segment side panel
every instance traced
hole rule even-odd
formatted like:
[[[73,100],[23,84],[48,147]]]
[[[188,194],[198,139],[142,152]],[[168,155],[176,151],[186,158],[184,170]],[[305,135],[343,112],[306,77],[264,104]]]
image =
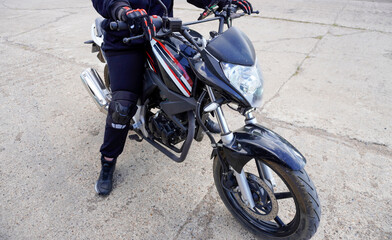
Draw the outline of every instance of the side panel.
[[[246,163],[253,158],[268,159],[283,165],[293,170],[299,170],[305,167],[306,160],[302,154],[298,150],[282,137],[270,130],[260,125],[249,124],[233,132],[234,136],[234,140],[232,146],[224,146],[220,148],[220,151],[229,164],[238,172],[240,172]]]
[[[160,79],[153,71],[147,70],[145,74],[145,78],[150,82],[152,82],[152,85],[158,87],[162,98],[166,99],[166,101],[161,102],[160,105],[161,108],[167,115],[170,119],[174,115],[181,113],[187,112],[188,111],[192,111],[196,109],[196,100],[193,98],[186,97],[179,94],[170,90]]]

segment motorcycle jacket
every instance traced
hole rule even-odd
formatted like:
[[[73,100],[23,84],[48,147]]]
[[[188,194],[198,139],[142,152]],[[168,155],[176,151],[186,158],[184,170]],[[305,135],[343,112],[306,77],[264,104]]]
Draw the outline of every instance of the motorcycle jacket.
[[[124,44],[122,40],[125,37],[129,37],[129,30],[119,31],[114,31],[110,29],[110,22],[115,20],[115,8],[123,6],[129,6],[133,9],[145,9],[149,15],[155,15],[162,16],[164,13],[164,11],[160,5],[154,0],[92,0],[93,6],[101,16],[106,19],[102,22],[102,27],[104,31],[104,43],[101,50],[108,51],[119,51],[130,50],[139,47],[144,43],[143,39],[136,40],[130,45]],[[209,5],[212,0],[188,0],[186,1],[198,7],[204,8],[204,7]],[[169,17],[173,17],[173,0],[161,0],[167,8],[169,13]]]

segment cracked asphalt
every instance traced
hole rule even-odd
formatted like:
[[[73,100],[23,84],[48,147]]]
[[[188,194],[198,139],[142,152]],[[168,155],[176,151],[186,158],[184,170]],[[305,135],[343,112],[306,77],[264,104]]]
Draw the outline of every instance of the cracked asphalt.
[[[0,138],[0,239],[252,239],[256,238],[236,222],[220,200],[213,183],[209,144],[207,139],[192,146],[188,159],[182,164],[175,163],[145,143],[129,142],[119,160],[115,176],[115,189],[109,197],[103,198],[95,195],[94,186],[99,170],[99,148],[103,138],[105,116],[99,112],[80,81],[79,75],[86,67],[93,67],[102,73],[103,67],[83,42],[90,39],[90,26],[97,15],[90,1],[67,0],[13,1],[0,0]],[[245,31],[254,43],[265,78],[264,104],[256,113],[259,122],[280,134],[300,150],[308,160],[306,169],[317,188],[322,206],[321,224],[313,239],[392,239],[392,233],[392,120],[392,2],[388,0],[275,0],[252,0],[254,8],[262,11],[260,15],[240,19],[233,24]],[[186,21],[195,20],[201,12],[182,0],[175,0],[175,15]],[[233,130],[241,125],[243,120],[226,109]],[[210,23],[195,28],[205,34],[217,26]]]

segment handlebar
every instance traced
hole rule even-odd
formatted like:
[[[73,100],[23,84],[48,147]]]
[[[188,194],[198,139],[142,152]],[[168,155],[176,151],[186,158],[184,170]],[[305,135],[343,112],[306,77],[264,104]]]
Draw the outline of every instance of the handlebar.
[[[128,23],[127,23],[123,21],[116,21],[114,22],[110,22],[110,29],[116,31],[131,30],[133,26],[129,26]],[[124,38],[123,41],[126,45],[127,44],[134,40],[136,40],[144,37],[144,35],[139,35],[134,37]]]
[[[110,29],[116,31],[130,30],[132,33],[132,29],[134,28],[134,25],[130,26],[129,26],[127,22],[121,21],[113,21],[115,22],[110,22]],[[152,15],[154,16],[150,16],[150,18],[156,28],[156,31],[160,31],[158,30],[161,29],[163,22],[162,18],[156,15]],[[133,36],[133,37],[124,38],[123,41],[126,44],[130,43],[134,40],[140,39],[144,37],[144,34],[140,34],[142,35]]]
[[[171,18],[167,18],[163,19],[157,15],[150,16],[151,21],[152,20],[157,32],[163,29],[163,34],[167,34],[173,32],[181,32],[185,29],[184,27],[200,23],[212,21],[219,20],[221,26],[219,27],[220,31],[223,29],[223,25],[229,19],[234,19],[239,18],[247,14],[244,13],[236,13],[235,11],[228,15],[224,12],[220,13],[215,12],[215,17],[186,23],[182,23],[180,19]],[[132,33],[133,25],[129,26],[127,22],[121,21],[110,22],[110,29],[116,31],[130,30]],[[131,43],[131,41],[143,38],[144,34],[122,39],[124,43],[127,44]],[[259,11],[254,11],[250,14],[259,14]],[[166,25],[163,27],[164,23]]]
[[[116,20],[118,21],[110,22],[110,29],[115,31],[119,31],[131,29],[133,28],[133,26],[129,26],[127,22]],[[162,18],[156,15],[151,15],[150,18],[155,26],[157,30],[161,28],[163,23]]]

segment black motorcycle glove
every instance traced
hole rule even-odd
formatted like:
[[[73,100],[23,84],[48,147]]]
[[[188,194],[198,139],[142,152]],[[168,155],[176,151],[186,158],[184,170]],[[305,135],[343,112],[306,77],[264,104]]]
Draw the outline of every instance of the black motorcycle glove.
[[[122,19],[123,14],[126,12],[126,8],[123,7],[127,7],[130,8],[129,3],[128,1],[124,0],[116,0],[111,6],[109,11],[113,20],[117,20],[124,21],[124,19]]]
[[[128,6],[122,6],[116,13],[117,17],[119,20],[127,22],[130,27],[131,25],[131,29],[132,33],[137,34],[143,34],[146,41],[151,41],[152,38],[155,37],[156,33],[156,28],[153,23],[152,19],[148,16],[147,12],[143,9],[133,9]]]
[[[233,0],[233,2],[232,3],[236,5],[247,14],[249,14],[249,15],[253,12],[253,8],[250,2],[249,2],[245,0]]]
[[[246,0],[233,0],[230,2],[234,5],[235,5],[241,9],[245,13],[250,15],[253,11],[253,7],[252,7],[251,3]],[[218,4],[218,5],[220,8],[221,9],[228,4],[229,4],[229,1],[227,0],[220,0]]]

